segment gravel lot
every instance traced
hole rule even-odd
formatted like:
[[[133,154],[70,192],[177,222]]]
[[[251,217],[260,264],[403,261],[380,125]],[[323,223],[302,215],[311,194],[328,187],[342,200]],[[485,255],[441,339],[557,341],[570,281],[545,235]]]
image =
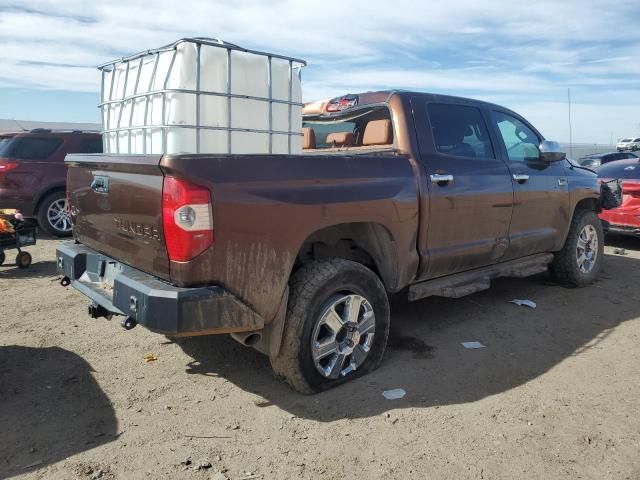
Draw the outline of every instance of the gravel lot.
[[[175,342],[139,327],[126,333],[117,321],[91,320],[86,314],[86,299],[72,289],[59,286],[53,257],[58,240],[45,239],[29,249],[35,264],[24,272],[11,265],[0,266],[0,478],[93,479],[181,478],[192,479],[391,479],[430,478],[481,479],[548,478],[640,479],[640,240],[612,236],[608,241],[604,271],[598,283],[586,289],[568,289],[553,284],[544,275],[524,280],[497,280],[491,289],[459,300],[433,298],[410,304],[400,299],[393,300],[391,346],[382,367],[373,374],[329,392],[307,397],[292,392],[272,376],[268,359],[226,337],[199,337]],[[385,400],[382,391],[400,386],[408,393],[401,400]],[[535,310],[509,303],[513,298],[532,299],[539,305]],[[481,341],[487,348],[469,351],[460,346],[463,341]],[[613,254],[614,247],[627,249],[625,255]],[[158,360],[145,362],[144,355],[154,354]]]

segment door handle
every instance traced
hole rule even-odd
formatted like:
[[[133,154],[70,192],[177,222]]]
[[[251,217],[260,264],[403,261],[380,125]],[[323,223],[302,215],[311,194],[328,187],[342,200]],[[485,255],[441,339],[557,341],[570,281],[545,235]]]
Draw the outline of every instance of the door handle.
[[[447,174],[431,174],[430,177],[432,183],[437,184],[440,186],[445,186],[451,183],[454,179],[453,175]]]
[[[512,175],[513,181],[514,181],[520,184],[522,184],[526,183],[529,179],[529,175],[523,174],[514,174]]]

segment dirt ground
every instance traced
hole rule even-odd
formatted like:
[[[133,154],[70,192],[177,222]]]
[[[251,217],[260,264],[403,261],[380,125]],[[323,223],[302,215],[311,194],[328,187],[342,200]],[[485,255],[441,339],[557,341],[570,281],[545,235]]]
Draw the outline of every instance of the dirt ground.
[[[459,300],[432,298],[414,303],[393,299],[391,345],[382,367],[374,373],[332,391],[313,396],[296,395],[272,375],[268,359],[225,336],[192,338],[175,342],[139,327],[125,332],[117,321],[91,320],[86,313],[87,299],[72,289],[59,286],[53,256],[58,240],[45,239],[30,249],[35,263],[24,272],[11,265],[0,266],[0,478],[61,479],[319,479],[424,479],[428,478],[475,479],[553,478],[640,479],[640,239],[609,237],[603,275],[595,285],[580,290],[555,286],[545,275],[523,280],[504,279],[493,283],[492,289]],[[408,393],[400,400],[385,400],[382,391],[401,387]],[[508,303],[515,298],[535,300],[537,310]],[[486,348],[471,351],[460,346],[463,341],[480,341]],[[156,355],[157,361],[144,362],[147,354]],[[614,247],[626,249],[625,255],[614,254]]]

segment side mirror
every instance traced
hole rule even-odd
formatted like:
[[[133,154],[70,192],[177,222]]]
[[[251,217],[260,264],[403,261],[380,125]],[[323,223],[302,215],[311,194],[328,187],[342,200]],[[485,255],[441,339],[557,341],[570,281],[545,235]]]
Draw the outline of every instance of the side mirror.
[[[566,159],[566,153],[562,151],[562,150],[558,142],[545,140],[540,143],[539,149],[540,151],[540,159],[545,162],[550,163],[557,162]]]

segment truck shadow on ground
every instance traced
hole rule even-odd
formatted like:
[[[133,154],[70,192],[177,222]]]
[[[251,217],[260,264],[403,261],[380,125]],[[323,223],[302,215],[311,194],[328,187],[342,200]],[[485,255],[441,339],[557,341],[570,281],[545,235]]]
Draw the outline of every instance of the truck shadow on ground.
[[[0,266],[0,280],[19,279],[27,279],[51,277],[55,277],[57,272],[56,261],[52,260],[37,261],[35,258],[33,263],[28,268],[22,269],[15,265],[13,258],[8,258],[2,266]]]
[[[0,346],[0,478],[22,474],[61,460],[75,454],[114,440],[117,434],[117,422],[114,410],[108,398],[91,375],[92,367],[78,355],[58,347],[38,348],[19,346]]]
[[[275,405],[299,417],[329,422],[344,418],[357,418],[377,415],[391,409],[468,403],[510,390],[540,376],[567,358],[579,356],[608,336],[621,322],[640,316],[640,299],[634,281],[640,271],[640,260],[609,254],[599,281],[590,287],[575,289],[555,285],[545,276],[522,279],[501,279],[494,282],[490,290],[460,299],[431,298],[412,303],[397,299],[392,302],[392,329],[388,352],[382,365],[377,371],[329,391],[312,396],[295,394],[272,375],[268,359],[226,337],[199,337],[181,340],[178,344],[194,361],[187,366],[187,373],[219,376],[263,398],[257,405],[264,407]],[[402,387],[407,393],[402,400],[388,401],[382,395],[383,390]],[[538,308],[519,307],[508,302],[515,298],[536,300]],[[487,347],[476,350],[465,350],[460,343],[466,341],[479,341]]]

